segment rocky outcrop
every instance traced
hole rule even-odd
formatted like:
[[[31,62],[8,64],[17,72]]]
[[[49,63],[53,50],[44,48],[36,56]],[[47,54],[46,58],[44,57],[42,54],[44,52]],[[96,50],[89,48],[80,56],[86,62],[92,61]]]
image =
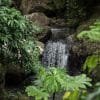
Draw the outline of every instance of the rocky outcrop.
[[[49,34],[50,30],[50,25],[49,27],[50,22],[50,18],[47,17],[44,13],[37,12],[35,13],[30,14],[26,15],[25,14],[26,18],[27,18],[31,21],[33,22],[42,29],[42,32],[36,33],[37,34],[34,33],[37,39],[40,40],[47,36]]]
[[[69,46],[70,55],[69,58],[69,71],[71,75],[76,75],[81,73],[82,71],[82,67],[85,62],[86,58],[91,55],[96,54],[100,54],[100,43],[96,43],[90,42],[86,40],[78,40],[75,35],[70,35],[67,39]]]
[[[38,12],[34,13],[26,15],[25,16],[33,22],[39,24],[41,26],[48,26],[49,25],[49,21],[50,19],[43,13]]]
[[[99,43],[91,42],[87,40],[78,40],[75,35],[71,35],[67,38],[68,40],[67,41],[69,42],[71,46],[70,47],[71,52],[76,53],[74,54],[87,56],[89,55],[98,53],[100,49],[100,47]]]
[[[20,9],[21,10],[23,14],[29,14],[31,12],[43,11],[43,9],[48,8],[47,5],[47,3],[50,1],[48,0],[21,0]]]

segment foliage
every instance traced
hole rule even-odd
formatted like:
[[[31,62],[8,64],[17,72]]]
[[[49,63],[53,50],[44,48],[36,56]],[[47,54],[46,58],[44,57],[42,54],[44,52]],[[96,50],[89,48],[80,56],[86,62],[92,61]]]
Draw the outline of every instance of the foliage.
[[[83,66],[83,70],[89,69],[88,70],[90,74],[91,70],[92,72],[94,68],[96,68],[100,61],[100,56],[98,55],[91,55],[93,56],[88,56]]]
[[[67,89],[70,90],[79,90],[81,88],[82,89],[86,89],[86,86],[91,86],[91,84],[89,82],[91,81],[90,78],[86,77],[86,75],[84,74],[81,75],[72,77],[73,76],[67,76],[70,78],[66,80],[68,80],[67,83]]]
[[[26,93],[27,91],[28,96],[35,96],[37,99],[37,97],[41,97],[42,98],[38,100],[41,100],[43,97],[43,95],[41,96],[42,95],[38,94],[40,90],[42,92],[41,94],[46,94],[44,93],[49,94],[44,98],[46,98],[52,94],[56,92],[64,91],[64,90],[68,91],[79,90],[80,88],[84,88],[82,89],[86,88],[86,84],[87,86],[91,86],[90,81],[90,79],[85,76],[87,75],[81,75],[72,77],[72,76],[67,75],[64,69],[51,67],[52,68],[46,69],[42,67],[41,67],[37,77],[37,81],[36,79],[35,84],[35,85],[31,87],[33,87],[31,91],[30,88],[31,90],[30,86],[26,88]],[[38,90],[35,92],[37,93],[33,93],[36,91],[34,89]]]
[[[31,22],[21,15],[21,13],[17,10],[16,9],[2,6],[0,8],[0,62],[3,63],[13,63],[17,64],[16,63],[28,69],[29,71],[31,66],[32,68],[34,64],[35,63],[37,63],[33,61],[36,59],[37,59],[37,54],[38,50],[36,50],[36,45],[34,37],[34,34],[32,33],[38,32],[40,31],[38,27],[37,27]],[[35,52],[37,53],[32,53]]]
[[[100,42],[100,20],[96,20],[94,24],[90,26],[89,27],[90,30],[84,31],[83,31],[76,36],[80,39],[87,39],[91,41],[98,42]]]
[[[48,93],[44,92],[44,90],[40,89],[36,88],[38,87],[32,86],[30,86],[26,88],[26,93],[27,91],[28,96],[32,96],[33,97],[34,95],[35,99],[35,100],[39,100],[43,99],[44,100],[48,100],[48,96],[49,97]]]
[[[100,42],[100,20],[96,20],[94,24],[90,26],[89,27],[90,30],[84,31],[83,31],[76,36],[80,39],[88,39],[89,41],[96,42]],[[100,61],[100,55],[98,54],[96,55],[88,56],[83,66],[83,70],[86,70],[87,69],[90,74],[91,70],[92,72],[94,68],[96,68]]]
[[[0,0],[0,6],[9,6],[12,2],[12,0]]]
[[[40,63],[39,60],[39,49],[36,45],[36,43],[33,43],[36,41],[29,40],[28,41],[24,41],[22,44],[24,45],[22,45],[24,50],[22,53],[22,60],[23,66],[26,70],[26,72],[35,71],[37,71],[35,70],[39,68],[35,67]]]
[[[86,88],[85,90],[78,90],[70,91],[66,91],[63,97],[63,100],[86,100],[87,92]]]
[[[63,100],[78,100],[79,98],[79,91],[75,90],[77,91],[69,92],[65,92],[64,97],[63,95]]]
[[[94,92],[90,93],[86,98],[86,100],[95,100],[93,99],[98,100],[100,100],[100,82],[96,83],[95,87]]]
[[[100,99],[100,82],[98,82],[92,87],[91,92],[90,92],[86,90],[77,91],[77,90],[71,92],[69,91],[65,92],[64,97],[63,95],[63,100],[95,100],[93,99],[98,100]]]
[[[38,76],[36,83],[36,85],[40,85],[38,86],[42,85],[46,87],[45,88],[49,91],[47,92],[58,92],[58,91],[63,89],[64,90],[73,90],[77,89],[78,90],[80,88],[86,88],[85,85],[90,85],[89,82],[91,80],[84,75],[75,76],[73,77],[66,74],[65,69],[50,67],[52,68],[49,68],[46,72],[46,69],[44,68],[41,69]]]

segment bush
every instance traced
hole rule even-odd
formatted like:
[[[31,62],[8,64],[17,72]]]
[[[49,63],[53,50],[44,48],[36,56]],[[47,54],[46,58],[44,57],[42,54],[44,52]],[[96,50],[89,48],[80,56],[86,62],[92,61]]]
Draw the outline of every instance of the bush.
[[[55,68],[53,67],[46,70],[46,69],[41,67],[37,76],[37,80],[35,80],[35,84],[31,86],[28,86],[26,89],[26,93],[27,91],[28,96],[32,96],[35,97],[35,100],[42,100],[40,99],[48,100],[48,96],[49,97],[54,93],[65,91],[72,91],[82,89],[86,89],[86,85],[89,86],[91,86],[90,82],[91,80],[84,75],[74,76],[75,77],[70,76],[67,74],[66,73],[64,69],[59,68]]]
[[[36,63],[37,56],[38,56],[37,54],[38,50],[36,50],[36,45],[34,37],[34,33],[40,31],[40,28],[39,28],[31,22],[21,15],[21,13],[17,10],[16,9],[2,6],[0,8],[0,62],[2,63],[6,63],[6,64],[10,63],[21,64],[19,65],[28,69],[26,70],[28,70],[34,66],[34,63]]]
[[[96,42],[100,42],[100,19],[96,20],[94,24],[90,26],[89,25],[89,30],[80,32],[77,36],[79,39],[88,39],[89,41]]]
[[[10,6],[12,2],[12,0],[0,0],[0,6]]]

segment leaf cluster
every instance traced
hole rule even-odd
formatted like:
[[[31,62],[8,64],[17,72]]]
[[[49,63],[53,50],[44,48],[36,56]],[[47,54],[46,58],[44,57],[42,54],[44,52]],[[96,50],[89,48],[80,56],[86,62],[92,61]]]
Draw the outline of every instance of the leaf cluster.
[[[40,32],[42,30],[38,30],[41,28],[39,28],[34,24],[27,19],[23,16],[21,15],[20,11],[17,10],[13,8],[2,6],[0,8],[0,61],[1,63],[5,63],[6,61],[7,65],[9,63],[13,63],[17,64],[16,63],[20,65],[21,66],[25,67],[26,69],[30,70],[30,66],[32,68],[34,65],[34,60],[37,61],[34,59],[38,59],[38,54],[37,56],[38,52],[39,54],[38,49],[36,51],[36,45],[34,37],[34,33],[36,32]]]
[[[98,20],[100,19],[96,20],[94,24],[90,26],[89,25],[89,30],[80,32],[77,36],[79,39],[87,39],[94,42],[100,42],[100,20]]]
[[[0,6],[10,6],[12,2],[12,0],[0,0]]]
[[[93,91],[88,94],[86,95],[88,96],[85,96],[84,100],[95,100],[93,99],[98,100],[100,99],[100,82],[98,82],[94,85],[94,89],[92,90]]]
[[[41,67],[37,77],[37,81],[36,79],[35,84],[34,86],[30,86],[26,88],[26,93],[27,91],[28,96],[32,96],[38,98],[36,97],[40,97],[40,99],[35,99],[37,100],[41,100],[43,97],[44,100],[48,100],[48,97],[54,93],[64,91],[70,91],[79,90],[80,88],[85,89],[87,84],[87,86],[91,86],[90,81],[91,81],[90,79],[86,77],[86,75],[73,76],[69,76],[68,73],[67,75],[64,69],[51,67],[52,68],[46,69]],[[47,95],[43,96],[43,95],[41,96],[42,93],[45,94],[45,93],[49,95]],[[41,94],[38,93],[41,91]],[[33,90],[35,89],[38,91]],[[45,96],[46,99],[44,99]]]
[[[85,62],[83,66],[83,70],[88,70],[89,73],[93,71],[93,69],[95,69],[100,62],[100,55],[91,55],[93,56],[89,56],[87,57]]]

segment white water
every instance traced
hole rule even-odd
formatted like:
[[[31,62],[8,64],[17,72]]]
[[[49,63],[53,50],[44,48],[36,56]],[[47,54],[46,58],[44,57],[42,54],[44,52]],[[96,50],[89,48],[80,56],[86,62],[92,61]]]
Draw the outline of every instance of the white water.
[[[54,42],[56,41],[48,41],[48,42],[45,48],[42,61],[45,66],[48,67],[50,66],[55,67],[67,67],[68,62],[68,58],[69,54],[67,46],[63,41],[59,40],[59,41]]]

